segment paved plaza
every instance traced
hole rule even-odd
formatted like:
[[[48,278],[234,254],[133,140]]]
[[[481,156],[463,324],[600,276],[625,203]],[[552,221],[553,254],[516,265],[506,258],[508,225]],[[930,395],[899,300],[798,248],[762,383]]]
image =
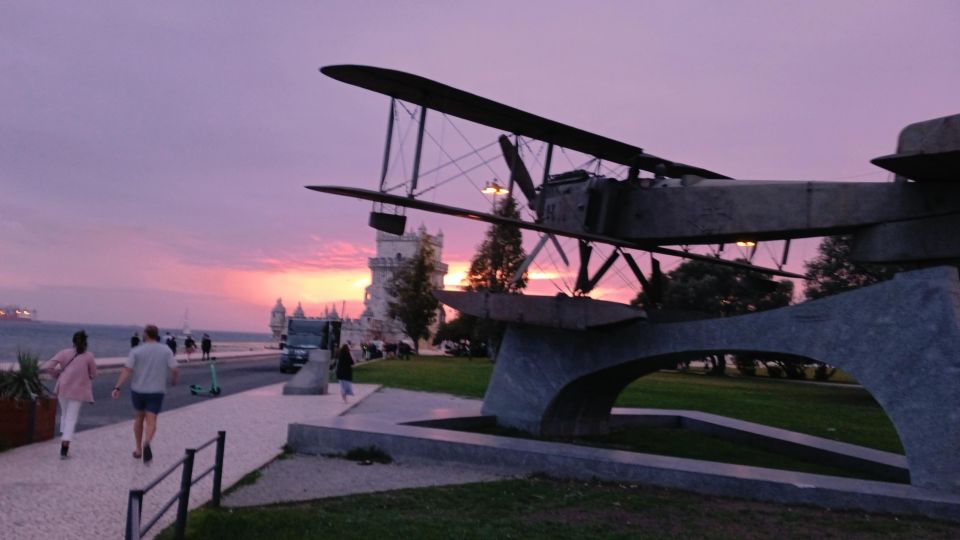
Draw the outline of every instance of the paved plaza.
[[[250,472],[263,466],[277,456],[286,442],[288,424],[294,422],[310,423],[339,415],[377,389],[375,385],[354,384],[355,401],[344,405],[334,384],[329,394],[317,396],[282,396],[282,383],[233,395],[209,400],[161,414],[153,447],[155,458],[149,465],[133,458],[132,420],[77,433],[72,444],[69,459],[59,460],[59,438],[0,452],[0,530],[16,539],[65,539],[122,538],[129,490],[142,487],[183,456],[185,448],[195,447],[216,436],[218,430],[227,431],[223,486],[228,487]],[[145,496],[143,517],[148,520],[179,488],[179,470]],[[204,504],[211,499],[212,479],[208,476],[194,486],[191,496],[191,509]],[[195,471],[203,471],[213,463],[213,446],[197,454]],[[175,507],[152,529],[150,537],[170,523],[175,516]],[[121,399],[128,399],[126,389]]]

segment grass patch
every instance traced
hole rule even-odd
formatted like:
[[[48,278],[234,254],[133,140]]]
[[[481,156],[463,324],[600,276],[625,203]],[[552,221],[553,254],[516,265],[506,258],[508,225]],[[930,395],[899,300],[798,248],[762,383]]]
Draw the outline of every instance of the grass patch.
[[[463,539],[514,538],[553,540],[583,538],[600,540],[638,538],[838,538],[853,539],[883,536],[906,538],[960,538],[960,525],[923,519],[838,511],[702,495],[682,491],[626,484],[568,481],[533,476],[527,479],[393,491],[318,500],[306,503],[237,509],[201,509],[190,513],[186,537],[196,540],[227,538],[238,540],[259,538],[284,539],[372,538]],[[172,538],[172,526],[159,535],[161,539]]]
[[[463,358],[429,356],[431,357],[414,356],[409,362],[395,359],[387,359],[361,364],[354,367],[356,381],[412,390],[447,393],[461,396],[482,398],[486,390],[493,366],[486,358],[470,360]]]
[[[870,394],[863,389],[828,385],[804,384],[785,380],[751,377],[710,377],[692,373],[659,372],[646,376],[630,384],[619,396],[615,406],[630,407],[699,410],[840,441],[903,454],[902,446],[891,422]],[[439,392],[474,398],[483,398],[494,366],[485,359],[470,360],[446,357],[415,357],[410,361],[387,360],[358,365],[356,369],[358,381],[411,390]]]
[[[883,481],[891,481],[886,477],[830,465],[761,449],[748,444],[731,441],[718,437],[678,428],[640,427],[631,427],[614,431],[604,437],[560,438],[545,439],[517,429],[493,425],[465,431],[503,436],[542,440],[676,457],[787,470],[811,473]]]
[[[278,455],[276,459],[281,460],[289,459],[291,457],[296,454],[293,447],[288,444],[284,444],[282,448],[282,452]]]
[[[863,389],[825,385],[806,384],[781,380],[753,378],[713,377],[692,374],[656,373],[635,381],[618,398],[616,406],[698,410],[896,453],[903,453],[903,449],[892,423],[871,395]]]
[[[245,486],[254,485],[261,477],[261,470],[255,470],[244,475],[244,476],[229,488],[223,492],[224,496],[228,495],[238,489]]]

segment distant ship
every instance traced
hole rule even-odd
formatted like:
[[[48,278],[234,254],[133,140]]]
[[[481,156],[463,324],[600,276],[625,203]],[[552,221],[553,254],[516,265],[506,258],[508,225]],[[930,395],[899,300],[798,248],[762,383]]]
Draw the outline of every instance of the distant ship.
[[[31,321],[37,312],[28,308],[13,305],[9,305],[4,307],[0,307],[0,321]]]

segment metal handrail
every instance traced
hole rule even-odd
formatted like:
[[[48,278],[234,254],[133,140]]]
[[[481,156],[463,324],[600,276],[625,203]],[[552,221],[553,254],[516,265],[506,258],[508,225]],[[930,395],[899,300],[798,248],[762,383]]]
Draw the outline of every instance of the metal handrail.
[[[212,506],[220,507],[223,462],[225,443],[225,431],[219,431],[217,436],[195,448],[186,448],[184,457],[172,465],[162,474],[142,489],[131,489],[129,493],[125,536],[126,540],[138,540],[149,531],[174,504],[179,501],[175,525],[174,536],[175,540],[182,540],[185,536],[186,521],[191,487],[212,472],[214,476],[213,481]],[[174,496],[163,505],[159,512],[150,519],[146,526],[141,527],[143,500],[144,495],[175,471],[178,467],[182,467],[182,471],[180,488]],[[214,465],[207,469],[194,479],[193,474],[194,454],[216,442],[216,449]]]

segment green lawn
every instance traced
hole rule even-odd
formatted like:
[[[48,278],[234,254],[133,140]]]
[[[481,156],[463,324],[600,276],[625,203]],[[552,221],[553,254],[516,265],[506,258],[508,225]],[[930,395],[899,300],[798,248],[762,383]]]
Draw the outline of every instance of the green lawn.
[[[611,483],[564,481],[537,477],[525,479],[442,487],[403,490],[325,499],[307,503],[236,509],[202,509],[190,512],[186,536],[192,540],[219,539],[368,539],[372,538],[459,539],[513,538],[555,540],[581,538],[598,540],[646,538],[739,539],[794,538],[960,538],[960,525],[920,519],[764,503],[643,486]],[[158,537],[172,539],[172,527]]]
[[[816,460],[804,459],[762,449],[747,443],[737,442],[706,434],[675,428],[631,427],[614,431],[605,436],[585,438],[551,438],[552,441],[635,452],[742,465],[788,470],[818,474],[882,481],[894,481],[890,477],[832,465]],[[464,431],[511,437],[542,439],[519,430],[497,426],[485,426]]]
[[[699,410],[892,452],[903,453],[902,447],[892,424],[869,393],[858,388],[816,385],[776,379],[749,377],[710,377],[694,373],[662,373],[650,374],[634,382],[619,396],[616,406]],[[468,397],[483,398],[493,367],[487,360],[440,357],[415,357],[410,361],[389,360],[357,365],[355,380],[362,383],[374,383],[405,389],[448,393]]]
[[[538,539],[717,538],[960,538],[960,525],[915,518],[847,512],[711,496],[646,486],[591,482],[587,483],[537,477],[457,486],[403,490],[326,499],[306,503],[237,509],[202,509],[191,512],[186,536],[198,540],[219,538],[336,539],[371,538],[463,539],[510,538]],[[634,382],[620,395],[618,406],[701,410],[892,451],[900,451],[900,444],[890,422],[869,394],[861,389],[800,384],[779,380],[736,377],[714,378],[696,374],[656,373]],[[390,360],[357,365],[356,382],[482,398],[493,367],[487,360],[426,357],[408,361]],[[724,441],[705,442],[681,430],[658,430],[646,434],[642,430],[612,434],[605,444],[673,455],[709,453],[689,456],[770,466],[769,457],[742,447],[723,447]],[[159,538],[172,538],[169,527]]]

